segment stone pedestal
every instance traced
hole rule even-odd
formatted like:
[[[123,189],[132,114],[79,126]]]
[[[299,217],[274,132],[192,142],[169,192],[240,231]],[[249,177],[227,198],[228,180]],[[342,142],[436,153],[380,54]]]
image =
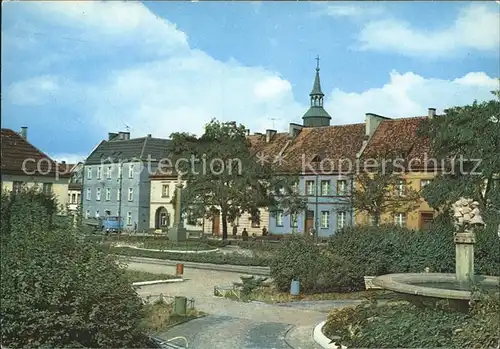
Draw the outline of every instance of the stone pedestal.
[[[474,253],[475,233],[471,232],[462,232],[460,233],[455,233],[454,239],[456,246],[456,277],[459,282],[469,282],[474,276]]]
[[[180,223],[174,223],[173,227],[168,231],[168,237],[170,241],[177,242],[182,242],[186,241],[186,230],[183,225],[181,221]]]

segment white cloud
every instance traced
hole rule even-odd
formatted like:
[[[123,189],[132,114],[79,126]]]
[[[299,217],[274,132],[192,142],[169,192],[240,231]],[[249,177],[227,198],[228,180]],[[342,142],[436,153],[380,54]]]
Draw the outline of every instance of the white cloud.
[[[64,161],[68,164],[75,164],[79,162],[82,162],[87,158],[88,154],[82,154],[62,153],[58,153],[54,154],[49,154],[49,157],[54,160],[60,163]]]
[[[291,92],[292,88],[291,84],[287,81],[275,76],[276,77],[270,77],[257,83],[254,88],[254,93],[257,98],[262,99],[272,99],[281,95]]]
[[[41,105],[45,103],[47,99],[56,97],[60,90],[59,78],[57,76],[44,75],[36,77],[20,82],[16,83],[10,86],[7,92],[11,103],[19,105]]]
[[[86,2],[58,3],[25,5],[32,13],[36,12],[57,25],[50,24],[49,28],[93,43],[87,53],[91,55],[98,51],[111,55],[118,44],[125,46],[133,46],[135,53],[150,53],[140,56],[140,61],[119,69],[114,61],[106,62],[109,71],[100,77],[73,80],[65,79],[58,91],[58,103],[72,106],[100,129],[115,131],[126,123],[131,126],[132,136],[141,136],[150,133],[157,137],[167,137],[173,132],[180,130],[199,133],[205,124],[213,118],[224,120],[240,120],[253,130],[261,130],[272,125],[271,117],[282,118],[300,114],[304,108],[294,101],[290,83],[278,77],[276,73],[257,67],[246,67],[234,61],[224,62],[215,59],[203,52],[189,47],[186,35],[165,19],[159,18],[140,3],[130,2]],[[35,90],[35,82],[43,78],[39,77],[14,84],[9,99],[21,103],[24,96],[26,104],[42,101],[48,95],[44,89]]]
[[[471,72],[460,78],[452,80],[443,80],[423,77],[411,72],[407,72],[403,74],[393,71],[390,74],[389,82],[381,87],[369,89],[360,93],[350,93],[336,89],[331,93],[325,106],[332,116],[333,122],[337,124],[348,123],[364,122],[365,113],[369,112],[391,117],[400,117],[425,116],[428,108],[436,108],[438,113],[449,107],[470,104],[476,99],[480,101],[494,99],[490,91],[498,87],[498,80],[480,72]]]
[[[499,54],[500,30],[500,14],[498,9],[494,10],[491,6],[483,4],[471,4],[461,9],[455,21],[446,27],[438,29],[428,29],[433,27],[433,23],[421,22],[421,27],[415,27],[403,20],[388,18],[370,21],[364,25],[358,37],[360,49],[387,52],[394,52],[410,56],[421,56],[430,58],[449,57],[468,50],[488,51]]]
[[[358,3],[335,3],[327,5],[324,9],[324,13],[328,15],[336,18],[340,18],[342,17],[346,18],[359,19],[371,16],[377,16],[385,13],[385,9],[381,3]]]

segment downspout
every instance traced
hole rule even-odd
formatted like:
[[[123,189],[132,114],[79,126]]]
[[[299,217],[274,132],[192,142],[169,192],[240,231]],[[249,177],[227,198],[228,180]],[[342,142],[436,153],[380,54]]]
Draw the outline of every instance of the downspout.
[[[118,216],[119,220],[120,232],[123,228],[123,221],[121,216],[122,202],[123,195],[122,191],[122,187],[123,169],[123,161],[120,161],[119,167],[120,169],[119,188],[120,198],[119,196],[118,211]]]
[[[319,178],[318,174],[316,174],[316,181],[315,200],[315,227],[316,243],[318,243],[319,237],[319,226],[318,221],[319,223],[318,210],[318,190],[319,186],[318,182]]]

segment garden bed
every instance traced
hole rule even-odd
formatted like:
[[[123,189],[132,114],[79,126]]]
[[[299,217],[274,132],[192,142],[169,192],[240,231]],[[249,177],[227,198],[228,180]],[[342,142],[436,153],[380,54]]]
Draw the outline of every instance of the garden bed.
[[[204,316],[205,314],[193,308],[187,310],[186,315],[178,315],[172,313],[173,305],[165,302],[157,302],[145,305],[144,317],[141,325],[144,329],[144,331],[150,334],[158,334],[164,332],[173,326]]]
[[[178,277],[172,275],[166,274],[159,274],[133,270],[127,269],[125,272],[126,274],[133,283],[136,282],[152,281],[161,280],[168,280],[177,279]]]
[[[142,250],[126,247],[113,247],[108,245],[100,244],[95,248],[109,253],[124,256],[149,258],[167,260],[183,261],[187,262],[234,265],[247,266],[269,266],[271,259],[260,256],[249,257],[238,254],[225,254],[213,253],[193,254],[173,253],[167,252]]]

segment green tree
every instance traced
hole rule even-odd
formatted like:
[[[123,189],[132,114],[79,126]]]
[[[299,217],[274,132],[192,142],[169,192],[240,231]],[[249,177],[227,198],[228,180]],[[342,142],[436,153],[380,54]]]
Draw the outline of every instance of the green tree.
[[[274,176],[271,167],[258,161],[247,138],[247,130],[245,126],[234,122],[221,122],[214,119],[205,126],[204,134],[199,137],[184,133],[175,133],[171,135],[172,142],[169,147],[174,171],[179,171],[186,182],[181,194],[183,204],[181,210],[193,218],[211,218],[219,209],[221,214],[223,239],[227,239],[228,233],[228,223],[247,212],[254,215],[260,208],[269,207],[283,207],[285,201],[278,202],[279,197],[276,193],[275,187],[285,185],[289,186],[288,181],[293,181],[292,176],[282,177]]]
[[[411,211],[419,205],[420,194],[405,182],[402,175],[405,173],[398,170],[397,161],[386,157],[382,157],[373,162],[374,166],[370,168],[363,169],[354,175],[354,183],[351,189],[351,194],[349,202],[356,211],[365,213],[373,220],[373,224],[379,226],[382,215],[388,213],[392,214],[397,212],[406,213]]]
[[[15,194],[2,192],[2,234],[1,238],[0,315],[2,345],[11,348],[26,348],[81,347],[85,348],[130,347],[144,347],[144,338],[140,327],[143,305],[124,270],[115,257],[96,250],[93,245],[78,238],[78,228],[68,221],[65,227],[58,228],[50,222],[57,204],[53,198],[31,189]]]
[[[469,197],[480,201],[484,210],[500,212],[500,159],[499,155],[500,145],[500,110],[499,91],[491,91],[496,96],[492,100],[479,103],[475,101],[470,105],[453,107],[445,110],[445,114],[425,122],[419,130],[420,136],[430,138],[432,157],[444,165],[444,171],[438,174],[435,180],[423,189],[423,197],[434,208],[443,212],[449,212],[450,205],[461,197]]]

